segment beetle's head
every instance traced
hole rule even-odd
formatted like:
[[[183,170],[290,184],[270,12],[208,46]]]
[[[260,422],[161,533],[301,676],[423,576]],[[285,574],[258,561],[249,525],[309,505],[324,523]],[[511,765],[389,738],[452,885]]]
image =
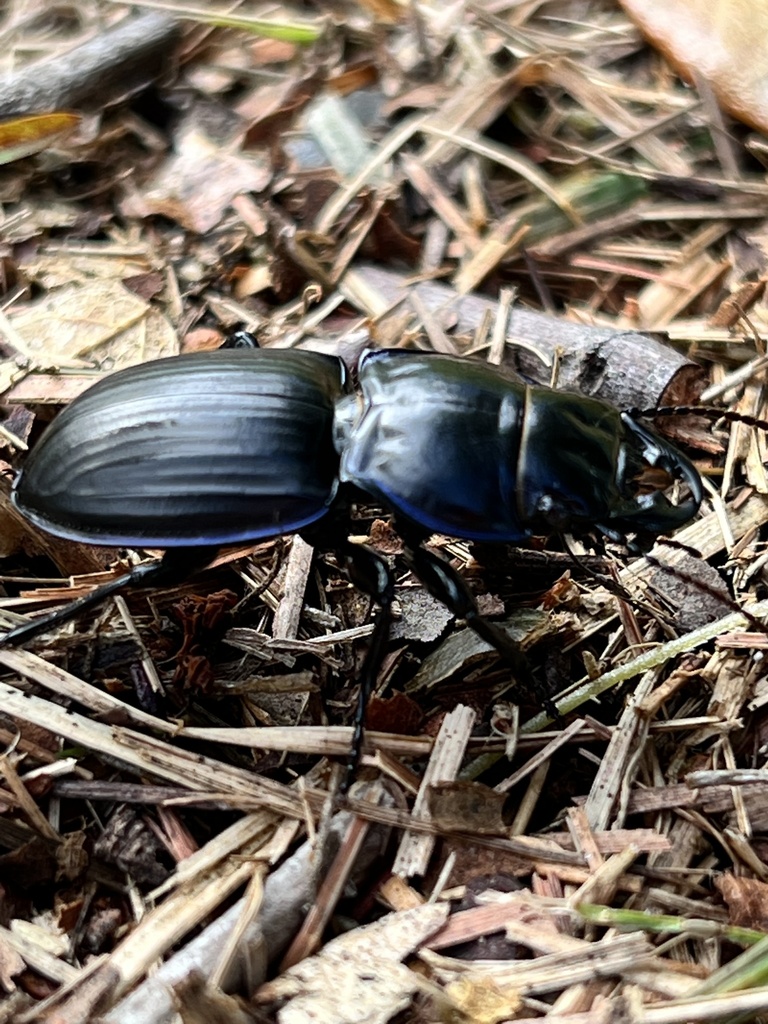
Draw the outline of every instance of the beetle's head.
[[[599,401],[565,393],[531,389],[523,426],[518,468],[517,493],[521,516],[532,533],[539,528],[579,533],[598,530],[607,537],[624,542],[630,533],[636,538],[631,547],[646,550],[658,535],[667,533],[687,523],[695,514],[703,497],[701,479],[693,464],[676,448],[631,417]],[[665,492],[674,481],[682,481],[689,493],[680,503],[672,503]]]
[[[632,547],[646,551],[658,535],[668,533],[690,521],[697,512],[703,496],[701,477],[695,467],[677,448],[645,427],[627,413],[621,413],[624,434],[618,452],[616,481],[622,497],[607,521],[597,526],[610,539],[624,539],[629,532],[637,536]],[[674,505],[665,493],[676,480],[682,482],[688,488],[688,496]]]

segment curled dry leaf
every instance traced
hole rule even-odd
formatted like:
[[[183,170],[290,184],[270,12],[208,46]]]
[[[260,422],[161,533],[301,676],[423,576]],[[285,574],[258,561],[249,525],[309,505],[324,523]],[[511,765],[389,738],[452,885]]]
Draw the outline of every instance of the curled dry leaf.
[[[721,105],[739,119],[763,131],[768,129],[768,5],[747,0],[666,0],[621,0],[622,6],[653,44],[660,49],[686,80],[694,82],[699,77],[707,80]]]

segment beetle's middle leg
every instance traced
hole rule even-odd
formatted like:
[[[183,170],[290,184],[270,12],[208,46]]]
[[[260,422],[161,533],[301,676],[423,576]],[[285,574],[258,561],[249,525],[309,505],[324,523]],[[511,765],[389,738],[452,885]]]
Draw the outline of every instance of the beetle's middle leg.
[[[360,675],[358,697],[353,724],[353,735],[348,759],[340,786],[342,795],[349,790],[360,759],[366,711],[386,649],[391,619],[391,608],[394,595],[394,579],[391,571],[383,557],[370,549],[358,544],[351,543],[346,537],[340,538],[336,537],[329,546],[334,548],[351,583],[372,598],[379,606]]]
[[[80,612],[98,605],[114,594],[126,589],[176,585],[212,562],[219,547],[169,548],[160,560],[136,566],[129,572],[96,588],[89,593],[47,614],[38,617],[13,629],[0,639],[0,646],[16,646],[38,635],[75,618]]]
[[[408,538],[405,553],[407,563],[433,596],[439,600],[458,618],[463,618],[474,632],[494,648],[504,659],[516,675],[523,676],[529,671],[526,659],[517,643],[501,628],[484,617],[479,611],[473,595],[460,575],[444,558],[423,547],[417,538],[409,536],[409,531],[405,530],[398,523],[398,530]]]

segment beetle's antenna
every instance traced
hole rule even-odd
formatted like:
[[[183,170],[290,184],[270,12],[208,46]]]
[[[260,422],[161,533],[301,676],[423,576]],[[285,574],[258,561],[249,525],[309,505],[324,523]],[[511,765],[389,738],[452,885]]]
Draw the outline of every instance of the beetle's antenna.
[[[568,554],[575,564],[591,578],[620,600],[623,601],[637,611],[643,611],[658,617],[659,613],[658,609],[651,609],[649,605],[630,593],[615,577],[606,575],[595,570],[586,564],[583,560],[571,547],[565,534],[559,536]],[[638,550],[637,555],[643,555]],[[628,550],[632,550],[628,544]]]
[[[690,584],[701,592],[717,600],[744,617],[755,632],[768,633],[768,626],[750,613],[747,609],[740,605],[732,598],[725,595],[704,581],[695,577],[679,567],[666,564],[650,553],[645,553],[643,556],[649,564],[658,570]],[[673,539],[660,537],[655,543],[672,549],[681,550],[701,559],[701,553],[692,548]]]
[[[633,418],[652,419],[656,417],[666,417],[690,415],[700,415],[712,420],[723,419],[729,422],[742,423],[768,432],[768,420],[729,410],[708,406],[687,405],[685,406],[665,406],[643,409],[633,408],[626,413]]]
[[[743,616],[755,632],[768,633],[768,626],[759,620],[732,598],[724,594],[711,585],[678,567],[667,564],[648,552],[637,552],[638,556],[643,558],[652,566],[662,572],[686,583]],[[614,595],[639,610],[643,609],[643,604],[624,587],[614,579],[596,571],[583,561],[571,547],[566,536],[561,534],[561,540],[569,556],[580,569]],[[671,538],[658,537],[656,543],[674,550],[681,551],[697,559],[702,559],[701,552],[695,548]]]
[[[559,538],[572,562],[591,579],[603,586],[615,596],[639,609],[639,604],[629,591],[613,578],[602,573],[589,566],[571,546],[568,536],[564,534],[559,534]],[[603,538],[595,537],[596,541]]]

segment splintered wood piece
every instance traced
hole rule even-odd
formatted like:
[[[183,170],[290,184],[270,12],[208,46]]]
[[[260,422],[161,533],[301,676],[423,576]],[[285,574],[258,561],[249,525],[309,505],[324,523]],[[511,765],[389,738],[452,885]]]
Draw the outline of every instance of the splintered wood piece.
[[[467,741],[474,725],[476,714],[469,708],[459,704],[443,721],[414,804],[413,813],[414,818],[429,819],[428,796],[430,787],[436,783],[454,780],[464,758]],[[393,873],[407,878],[413,875],[423,875],[426,871],[436,840],[435,835],[406,832],[401,841],[392,869]]]
[[[273,618],[272,634],[275,639],[295,639],[298,634],[299,625],[306,587],[311,569],[314,550],[312,546],[298,536],[293,536],[291,550],[286,567],[283,588],[283,595],[279,602]]]
[[[612,825],[620,826],[624,824],[624,816],[614,817],[617,802],[622,792],[627,790],[634,778],[630,770],[633,764],[637,765],[638,748],[645,742],[647,731],[647,721],[637,713],[637,706],[649,695],[658,679],[658,670],[651,670],[643,675],[639,683],[634,687],[598,768],[585,807],[586,816],[591,829],[604,829]]]

